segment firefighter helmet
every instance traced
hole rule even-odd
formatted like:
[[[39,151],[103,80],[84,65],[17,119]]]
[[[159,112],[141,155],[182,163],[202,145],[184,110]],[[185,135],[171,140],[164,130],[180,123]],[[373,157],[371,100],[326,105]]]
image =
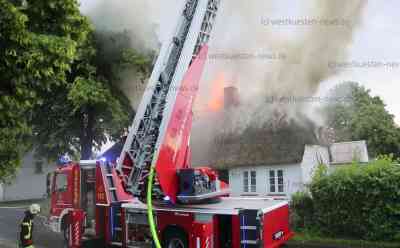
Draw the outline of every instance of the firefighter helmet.
[[[39,204],[32,204],[29,208],[29,212],[32,214],[36,215],[36,214],[40,213],[41,209]]]

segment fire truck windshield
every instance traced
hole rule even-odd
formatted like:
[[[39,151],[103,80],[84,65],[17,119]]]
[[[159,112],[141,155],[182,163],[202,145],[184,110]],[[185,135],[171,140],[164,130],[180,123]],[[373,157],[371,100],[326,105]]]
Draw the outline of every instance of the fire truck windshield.
[[[67,191],[68,182],[67,177],[67,175],[63,173],[57,173],[56,176],[56,184],[55,191],[58,192],[63,192]]]

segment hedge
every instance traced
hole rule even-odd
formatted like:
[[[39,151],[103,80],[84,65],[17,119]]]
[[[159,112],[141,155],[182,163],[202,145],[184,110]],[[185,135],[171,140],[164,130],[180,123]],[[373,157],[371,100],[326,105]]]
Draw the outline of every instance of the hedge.
[[[365,240],[394,241],[400,241],[400,165],[395,165],[388,159],[380,159],[365,165],[355,164],[347,165],[337,169],[331,173],[327,173],[325,167],[319,168],[315,175],[313,180],[309,187],[310,194],[306,193],[300,193],[294,196],[291,204],[293,213],[292,220],[295,227],[309,229],[330,237],[337,237],[361,239]]]

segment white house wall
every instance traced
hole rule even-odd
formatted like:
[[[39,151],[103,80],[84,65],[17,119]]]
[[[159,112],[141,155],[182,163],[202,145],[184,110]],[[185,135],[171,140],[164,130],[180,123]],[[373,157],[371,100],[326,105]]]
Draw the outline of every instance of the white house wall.
[[[0,201],[2,201],[4,197],[3,188],[3,186],[0,182]]]
[[[314,145],[307,145],[306,144],[300,169],[302,174],[302,182],[305,184],[309,184],[311,181],[315,171],[318,165],[322,163],[328,166],[329,166],[329,153],[328,148],[320,146]]]
[[[0,199],[0,201],[14,201],[19,200],[38,199],[43,197],[46,193],[46,180],[48,172],[54,171],[54,166],[49,165],[45,163],[43,165],[43,173],[39,174],[35,172],[35,160],[32,153],[28,153],[24,158],[21,166],[17,174],[16,178],[11,185],[3,185],[3,195]],[[1,195],[1,189],[0,191],[0,197]]]
[[[343,164],[350,163],[353,161],[358,161],[364,163],[370,162],[369,161],[369,160],[367,148],[366,141],[362,140],[364,141],[356,141],[336,143],[332,144],[330,148],[332,155],[332,159],[333,159],[332,163],[337,164]]]
[[[249,167],[238,167],[229,170],[229,182],[233,197],[234,196],[283,196],[279,194],[272,194],[268,192],[269,186],[269,177],[268,173],[270,169],[277,170],[282,169],[284,173],[284,186],[285,192],[284,196],[289,199],[291,195],[296,192],[306,190],[305,186],[311,182],[317,167],[320,163],[327,165],[330,172],[339,166],[343,166],[343,164],[332,163],[331,159],[334,161],[344,161],[344,158],[351,159],[345,163],[350,163],[354,158],[353,154],[357,153],[361,162],[368,162],[368,155],[365,141],[359,141],[355,142],[336,143],[331,146],[331,157],[330,155],[328,147],[313,145],[306,145],[301,163],[296,164],[276,165]],[[256,171],[256,192],[244,192],[243,178],[245,171]]]
[[[232,196],[267,196],[276,196],[284,198],[288,198],[294,193],[303,189],[302,176],[301,168],[299,164],[290,164],[286,165],[272,165],[268,166],[246,167],[240,167],[229,170],[229,182],[232,193]],[[271,194],[269,191],[269,170],[283,170],[284,178],[284,194],[276,194],[278,193]],[[244,192],[244,187],[243,183],[244,171],[256,171],[256,192]]]

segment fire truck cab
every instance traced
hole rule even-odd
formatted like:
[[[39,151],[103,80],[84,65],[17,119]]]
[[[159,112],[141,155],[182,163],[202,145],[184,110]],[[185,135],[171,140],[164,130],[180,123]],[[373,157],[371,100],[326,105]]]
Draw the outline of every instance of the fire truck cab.
[[[80,161],[80,164],[70,163],[59,167],[56,171],[52,173],[52,178],[49,191],[50,197],[50,217],[49,222],[51,229],[55,232],[62,232],[67,240],[69,236],[69,225],[71,221],[69,213],[75,209],[79,209],[83,210],[85,214],[82,229],[88,231],[93,230],[95,225],[95,214],[96,204],[95,199],[96,195],[96,161]]]

